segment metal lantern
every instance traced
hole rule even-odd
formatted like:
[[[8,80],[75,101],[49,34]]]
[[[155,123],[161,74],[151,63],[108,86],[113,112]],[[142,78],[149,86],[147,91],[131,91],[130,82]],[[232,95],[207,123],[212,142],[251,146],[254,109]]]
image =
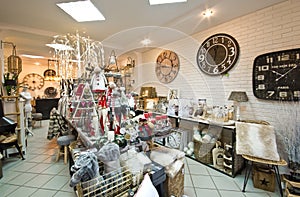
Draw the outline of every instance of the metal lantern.
[[[8,70],[10,72],[18,75],[22,70],[22,61],[20,57],[16,55],[16,47],[14,44],[13,47],[12,55],[9,56],[7,60]]]

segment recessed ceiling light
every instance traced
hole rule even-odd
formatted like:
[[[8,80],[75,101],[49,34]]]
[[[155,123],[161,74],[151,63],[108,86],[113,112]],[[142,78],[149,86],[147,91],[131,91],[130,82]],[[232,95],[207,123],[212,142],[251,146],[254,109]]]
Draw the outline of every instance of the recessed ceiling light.
[[[76,20],[76,21],[81,22],[94,21],[105,20],[105,18],[102,14],[94,5],[91,1],[87,0],[88,1],[80,1],[64,3],[61,3],[55,4],[59,7]]]
[[[42,59],[45,57],[41,56],[31,55],[25,54],[23,54],[20,56],[34,59]]]
[[[150,5],[154,5],[163,4],[172,3],[187,2],[187,0],[149,0]]]
[[[46,46],[50,47],[56,50],[75,50],[73,48],[67,45],[54,43],[55,44],[46,44]]]
[[[208,9],[204,11],[203,14],[205,17],[209,17],[213,15],[213,11],[209,9]]]

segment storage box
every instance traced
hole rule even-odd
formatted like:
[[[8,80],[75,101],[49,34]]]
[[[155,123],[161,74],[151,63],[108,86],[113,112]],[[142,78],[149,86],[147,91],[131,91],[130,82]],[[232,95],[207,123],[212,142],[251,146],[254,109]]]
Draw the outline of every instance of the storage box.
[[[266,166],[257,165],[253,165],[253,184],[255,188],[257,188],[272,192],[276,191],[275,190],[275,172],[270,167]]]
[[[167,177],[165,183],[164,183],[166,194],[167,197],[171,196],[180,197],[184,194],[184,166],[183,164],[181,168],[178,172],[173,178],[171,176],[167,175]]]

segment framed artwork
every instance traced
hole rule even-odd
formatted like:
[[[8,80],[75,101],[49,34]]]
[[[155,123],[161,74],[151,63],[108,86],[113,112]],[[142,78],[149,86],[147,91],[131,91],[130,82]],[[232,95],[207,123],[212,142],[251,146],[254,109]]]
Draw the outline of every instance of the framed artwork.
[[[174,99],[178,99],[179,97],[179,89],[169,89],[168,94],[167,100],[168,99],[169,100]]]

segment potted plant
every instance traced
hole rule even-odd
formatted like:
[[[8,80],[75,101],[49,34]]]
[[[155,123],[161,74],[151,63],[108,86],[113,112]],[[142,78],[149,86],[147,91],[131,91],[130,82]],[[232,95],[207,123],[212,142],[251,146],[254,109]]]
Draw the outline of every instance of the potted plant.
[[[8,96],[9,96],[16,92],[17,82],[18,76],[17,74],[13,74],[8,72],[4,74],[4,86],[6,90]]]

